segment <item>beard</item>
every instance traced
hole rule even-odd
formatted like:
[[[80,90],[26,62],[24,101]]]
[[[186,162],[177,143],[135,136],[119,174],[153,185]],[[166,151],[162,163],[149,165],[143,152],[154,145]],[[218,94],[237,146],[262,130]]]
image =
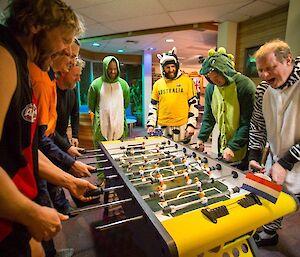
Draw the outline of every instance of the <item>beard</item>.
[[[52,63],[52,57],[51,59],[52,53],[53,52],[49,51],[49,46],[46,41],[45,39],[46,37],[46,32],[43,30],[42,30],[35,35],[34,34],[33,41],[33,45],[35,49],[36,53],[34,60],[34,62],[40,69],[44,71],[48,71],[49,70]]]
[[[170,72],[166,73],[165,71],[165,77],[168,79],[174,79],[176,77],[177,73],[177,71],[173,72]]]

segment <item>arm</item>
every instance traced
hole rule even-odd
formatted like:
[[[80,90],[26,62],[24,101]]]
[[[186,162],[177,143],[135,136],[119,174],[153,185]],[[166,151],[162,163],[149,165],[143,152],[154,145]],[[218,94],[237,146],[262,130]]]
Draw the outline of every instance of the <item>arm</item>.
[[[67,188],[71,193],[73,195],[77,198],[83,201],[88,201],[92,199],[91,197],[84,197],[84,193],[90,190],[95,189],[97,188],[89,182],[85,180],[73,177],[73,176],[63,171],[56,166],[40,151],[39,152],[39,175],[51,183],[60,186]]]
[[[127,110],[125,109],[129,106],[130,100],[130,90],[129,86],[126,81],[122,79],[120,82],[121,82],[122,90],[123,90],[124,106],[124,110]]]
[[[261,156],[262,151],[266,144],[267,139],[267,135],[265,121],[264,116],[263,118],[262,107],[263,97],[266,90],[268,86],[266,83],[262,82],[262,83],[258,85],[256,90],[254,107],[252,115],[250,122],[249,137],[249,156],[248,158],[250,162],[252,160],[258,163],[260,162]]]
[[[196,96],[196,92],[194,84],[194,83],[191,78],[190,81],[190,83],[188,95],[188,103],[189,107],[188,120],[187,127],[189,127],[189,126],[195,129],[196,127],[197,122],[197,118],[199,113],[198,109],[196,107],[198,104],[198,100]]]
[[[207,141],[207,140],[211,133],[214,127],[216,122],[212,112],[211,105],[212,96],[214,88],[214,85],[210,84],[207,85],[205,92],[205,96],[204,113],[203,115],[201,128],[198,135],[198,139],[202,141],[202,143]]]
[[[46,137],[44,132],[45,130],[45,126],[39,126],[39,148],[50,160],[60,164],[64,170],[69,171],[76,176],[81,177],[91,176],[90,171],[94,170],[95,168],[89,165],[87,165],[79,161],[77,161],[68,154],[61,150],[58,146],[54,144],[53,140],[48,137]]]
[[[60,220],[68,218],[63,215],[58,214],[55,210],[47,207],[41,207],[22,194],[13,182],[4,169],[0,165],[0,179],[1,183],[0,192],[0,217],[5,219],[25,225],[33,237],[38,240],[48,240],[56,234],[61,228]],[[3,139],[2,134],[4,121],[17,85],[17,72],[16,65],[11,55],[7,50],[0,46],[0,83],[1,87],[5,93],[0,94],[0,99],[2,107],[0,110],[0,141]]]
[[[97,99],[97,95],[95,85],[96,87],[96,81],[94,80],[90,86],[88,90],[88,95],[87,99],[88,98],[87,102],[89,110],[93,112],[94,114],[96,110]]]
[[[35,239],[39,241],[44,240],[48,240],[57,234],[62,228],[61,224],[61,220],[65,220],[69,218],[68,217],[57,212],[55,209],[41,206],[32,201],[21,193],[4,170],[0,166],[0,178],[1,182],[0,197],[1,206],[0,204],[0,217],[11,221],[25,225],[30,233]]]
[[[288,172],[292,170],[294,164],[300,161],[300,144],[298,143],[291,147],[287,153],[280,159],[275,163],[272,166],[270,171],[272,176],[272,178],[275,182],[279,184],[283,184],[286,178]]]
[[[0,112],[0,139],[1,139],[4,121],[10,104],[12,98],[16,88],[17,82],[17,76],[16,65],[12,57],[8,51],[4,48],[0,46],[0,60],[1,58],[0,67],[0,83],[2,92],[6,92],[0,94],[0,101],[1,105]]]
[[[297,143],[289,149],[289,150],[278,162],[282,167],[288,170],[292,170],[294,164],[300,161],[300,143]]]
[[[249,138],[249,132],[250,120],[252,115],[255,98],[255,94],[256,88],[255,84],[249,79],[243,76],[242,78],[236,81],[238,97],[240,108],[240,120],[238,129],[235,132],[232,137],[228,142],[228,146],[232,151],[236,151],[244,147],[248,144]]]
[[[75,163],[75,159],[70,156],[65,152],[60,149],[53,141],[53,140],[45,135],[45,132],[47,128],[47,126],[41,125],[43,126],[38,126],[39,140],[39,149],[49,158],[53,161],[57,162],[61,164],[64,170],[70,170],[74,163]]]
[[[157,121],[157,114],[159,106],[159,96],[157,90],[157,83],[155,83],[153,87],[151,99],[151,101],[149,105],[149,110],[147,122],[147,127],[152,127],[152,128],[156,127]]]
[[[66,152],[67,152],[67,150],[71,147],[71,143],[68,140],[68,139],[59,134],[56,130],[55,133],[55,134],[52,139],[53,139],[53,140],[55,144],[56,145],[61,149]]]

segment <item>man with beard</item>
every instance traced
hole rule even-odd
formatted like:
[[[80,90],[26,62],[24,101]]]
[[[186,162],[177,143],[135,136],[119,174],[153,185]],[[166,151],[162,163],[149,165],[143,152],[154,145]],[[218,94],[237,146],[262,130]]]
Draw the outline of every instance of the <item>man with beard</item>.
[[[79,43],[76,38],[69,48],[64,49],[55,56],[48,73],[42,70],[35,64],[33,62],[29,64],[29,72],[34,95],[37,98],[39,114],[38,119],[38,127],[39,149],[56,165],[65,171],[69,172],[77,177],[89,176],[91,175],[89,171],[95,168],[76,160],[54,143],[57,114],[56,108],[57,104],[56,85],[57,78],[63,73],[69,72],[70,68],[75,64],[75,61],[79,53]],[[62,188],[47,182],[41,179],[38,182],[39,193],[37,198],[37,202],[42,205],[50,207],[53,205],[59,212],[66,215],[73,210]],[[54,243],[50,240],[42,243],[45,249],[46,257],[51,257],[55,255],[56,251],[54,247]],[[75,156],[81,155],[78,151],[77,147],[72,147]]]
[[[64,170],[69,172],[78,177],[91,176],[90,171],[94,169],[94,168],[79,161],[77,161],[68,154],[60,149],[52,140],[55,134],[55,130],[57,119],[57,114],[56,107],[57,103],[56,86],[56,77],[59,77],[61,73],[69,71],[74,64],[79,52],[79,45],[74,41],[69,49],[64,49],[53,58],[53,62],[50,70],[48,73],[41,70],[38,66],[33,63],[29,63],[29,69],[30,77],[34,94],[37,99],[38,103],[39,116],[38,118],[39,140],[39,149],[54,163]],[[70,208],[66,199],[60,203],[58,209],[66,214]],[[80,154],[76,148],[75,148],[71,155],[79,156]]]
[[[91,84],[88,91],[88,106],[90,111],[94,113],[93,124],[93,138],[95,149],[99,149],[99,142],[109,140],[117,140],[128,136],[128,129],[126,121],[125,109],[128,107],[130,100],[130,90],[126,81],[120,77],[121,73],[119,62],[117,58],[113,56],[106,56],[103,60],[103,75],[100,77],[95,79]],[[98,173],[98,180],[101,185],[104,180],[104,171]]]
[[[277,184],[282,184],[299,198],[300,194],[300,132],[299,128],[300,114],[299,104],[300,102],[300,57],[293,59],[290,48],[286,42],[277,39],[266,43],[255,53],[257,71],[262,81],[257,87],[256,92],[256,99],[250,125],[249,160],[249,166],[264,173],[265,169],[260,164],[263,149],[268,141],[270,148],[272,160],[272,167],[266,172],[270,172],[272,178]],[[281,228],[281,218],[269,224],[265,225],[263,231],[254,235],[255,242],[259,246],[265,246],[276,245],[278,242],[278,235],[275,230]]]
[[[77,82],[80,81],[80,77],[85,64],[83,60],[77,58],[75,65],[71,67],[69,72],[62,73],[57,81],[57,116],[56,129],[54,137],[54,142],[62,149],[67,152],[72,156],[76,156],[76,151],[74,154],[72,149],[77,147],[79,143],[78,138],[79,116],[79,112],[78,91],[76,85]],[[67,133],[67,129],[69,124],[69,120],[71,120],[72,136],[69,140]]]
[[[0,250],[1,256],[8,257],[32,256],[29,241],[32,237],[38,241],[48,240],[61,230],[61,221],[68,218],[51,208],[41,206],[33,201],[37,195],[37,189],[36,178],[40,176],[55,184],[68,188],[73,195],[83,200],[91,200],[82,195],[88,190],[96,188],[86,181],[74,177],[64,172],[55,166],[39,151],[37,146],[36,121],[38,113],[36,102],[32,94],[31,87],[29,81],[27,64],[28,60],[35,63],[43,70],[48,70],[54,55],[68,47],[73,40],[74,36],[81,32],[81,22],[71,8],[59,0],[54,1],[40,0],[12,0],[9,6],[5,26],[0,25],[0,71],[0,83],[3,91],[0,95],[1,108],[0,113],[0,179],[1,183],[0,192]]]
[[[163,77],[156,81],[153,87],[151,102],[149,106],[149,109],[147,125],[147,132],[152,133],[157,124],[161,127],[165,136],[170,137],[175,141],[189,140],[192,136],[197,123],[196,119],[198,116],[198,110],[196,107],[198,103],[195,88],[192,79],[184,75],[182,75],[179,69],[179,62],[175,52],[177,48],[173,48],[169,53],[159,54],[158,57],[160,60],[161,72]]]

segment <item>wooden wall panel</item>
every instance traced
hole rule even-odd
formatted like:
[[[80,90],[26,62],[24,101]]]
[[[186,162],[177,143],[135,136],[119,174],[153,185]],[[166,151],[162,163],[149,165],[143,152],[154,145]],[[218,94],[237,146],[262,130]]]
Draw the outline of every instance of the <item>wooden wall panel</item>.
[[[236,69],[242,73],[244,73],[245,57],[246,49],[249,48],[261,45],[270,40],[277,38],[285,40],[288,11],[288,6],[285,6],[268,13],[246,21],[238,24],[237,38],[236,53]],[[259,83],[260,79],[258,78],[251,78],[255,83]]]

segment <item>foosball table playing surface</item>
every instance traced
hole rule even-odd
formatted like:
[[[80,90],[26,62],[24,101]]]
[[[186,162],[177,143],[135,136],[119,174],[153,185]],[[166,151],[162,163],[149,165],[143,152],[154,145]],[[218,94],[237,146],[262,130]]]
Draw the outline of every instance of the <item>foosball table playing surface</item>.
[[[113,192],[118,196],[116,200],[110,203],[107,196],[103,207],[107,208],[116,205],[121,206],[123,214],[119,219],[106,219],[92,224],[95,246],[100,256],[143,256],[156,257],[163,256],[202,257],[219,256],[223,257],[238,256],[257,256],[252,237],[257,228],[274,220],[296,211],[297,203],[293,196],[285,192],[281,192],[275,204],[251,193],[241,188],[245,178],[245,174],[233,167],[209,156],[198,152],[191,146],[182,145],[163,137],[150,137],[148,138],[136,138],[131,140],[102,142],[99,149],[95,149],[98,159],[99,169],[105,171],[106,179],[105,194]]]

